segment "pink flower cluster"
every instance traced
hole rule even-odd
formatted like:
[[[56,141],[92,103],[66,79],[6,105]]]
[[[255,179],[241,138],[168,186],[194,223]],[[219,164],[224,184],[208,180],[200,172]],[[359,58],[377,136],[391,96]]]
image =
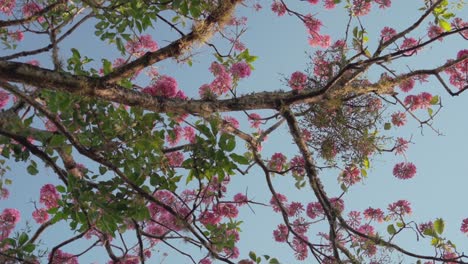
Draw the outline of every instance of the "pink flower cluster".
[[[410,37],[411,38],[405,38],[403,41],[403,42],[400,47],[400,50],[408,50],[403,53],[403,54],[407,56],[410,56],[416,54],[421,48],[422,47],[416,48],[417,45],[419,45],[419,41],[415,39]]]
[[[251,69],[249,65],[245,62],[237,62],[232,65],[230,70],[233,77],[238,79],[239,78],[244,78],[249,77],[251,73]]]
[[[361,173],[359,169],[355,166],[354,165],[346,168],[345,169],[341,174],[341,178],[342,182],[349,186],[353,185],[361,181]]]
[[[49,215],[46,208],[42,208],[35,210],[32,214],[33,219],[39,224],[43,224],[44,223],[49,219]]]
[[[392,38],[397,34],[396,30],[390,27],[384,27],[381,31],[381,38],[383,42],[387,42],[388,41]]]
[[[449,75],[450,79],[449,80],[451,84],[459,89],[462,89],[468,85],[468,49],[464,49],[464,50],[459,51],[457,55],[457,59],[462,59],[463,57],[467,57],[461,61],[453,66],[449,68],[448,68],[444,71]]]
[[[54,185],[50,184],[45,184],[40,190],[40,203],[44,204],[47,209],[55,208],[58,207],[58,202],[60,198],[60,196],[57,191]]]
[[[174,167],[180,167],[184,160],[184,156],[182,152],[176,151],[177,152],[172,152],[165,155],[168,161],[169,166]]]
[[[1,88],[0,90],[0,109],[2,109],[8,104],[9,98],[9,94],[3,90]]]
[[[25,17],[29,17],[41,11],[42,9],[43,8],[36,3],[34,2],[30,2],[23,5],[25,6],[22,7],[22,11]],[[44,17],[40,17],[36,20],[40,23],[41,23],[45,21]]]
[[[56,250],[53,256],[53,257],[49,254],[49,263],[54,264],[77,264],[79,263],[77,257],[73,255],[62,251],[63,250],[57,249],[59,250]]]
[[[415,84],[415,80],[411,78],[410,78],[402,81],[399,85],[400,89],[404,92],[408,92],[412,90],[414,88]]]
[[[384,221],[384,212],[380,209],[379,208],[375,209],[370,207],[366,209],[365,209],[363,213],[366,219],[372,220],[376,221],[380,223]]]
[[[362,16],[366,15],[370,12],[371,8],[372,1],[368,0],[353,0],[353,11],[354,15],[358,16]],[[391,0],[373,0],[375,1],[375,3],[379,4],[379,8],[386,9],[384,8],[389,8],[391,5]]]
[[[20,220],[20,213],[18,210],[11,208],[7,208],[3,210],[3,211],[0,215],[0,241],[1,241],[9,236],[16,225]]]
[[[268,167],[273,170],[276,171],[281,171],[283,170],[283,166],[286,164],[287,158],[281,153],[274,153],[268,163]]]
[[[401,112],[397,112],[393,114],[392,113],[391,120],[392,124],[398,127],[402,126],[406,124],[406,114]]]
[[[288,82],[289,86],[294,90],[300,91],[304,89],[306,87],[307,83],[308,80],[307,75],[302,72],[298,71],[297,71],[293,73],[292,74]]]
[[[410,203],[406,200],[400,200],[396,202],[389,205],[388,208],[388,209],[391,213],[393,215],[403,216],[407,214],[411,214],[412,212],[412,208],[411,210]]]
[[[393,174],[396,178],[403,179],[410,179],[414,177],[416,173],[416,167],[413,163],[409,162],[402,162],[396,164],[393,169]]]
[[[467,234],[468,234],[468,218],[465,218],[462,222],[460,229],[461,232]]]
[[[172,77],[165,75],[163,75],[158,78],[154,84],[147,87],[142,90],[143,93],[145,93],[149,94],[153,96],[157,96],[169,98],[173,98],[186,99],[186,95],[183,91],[178,89],[178,85],[176,80]]]
[[[408,95],[404,100],[404,104],[408,106],[411,111],[417,110],[418,109],[425,109],[429,107],[430,107],[431,103],[430,103],[433,97],[430,93],[426,92],[423,92],[417,95]]]
[[[395,153],[401,155],[405,153],[408,148],[408,141],[404,139],[399,137],[398,139],[397,137],[396,143],[394,149],[395,147]]]
[[[138,57],[142,55],[147,51],[152,52],[158,50],[158,44],[152,39],[151,35],[147,34],[148,35],[142,35],[133,40],[128,42],[125,47],[128,52],[133,55]]]
[[[271,8],[271,10],[276,14],[279,16],[283,16],[286,12],[286,6],[280,1],[276,1],[276,0],[272,3]]]
[[[311,15],[307,15],[303,18],[304,22],[309,34],[308,42],[312,47],[316,47],[319,46],[323,48],[327,48],[330,46],[331,42],[331,37],[328,35],[321,35],[319,32],[322,25],[322,22]]]
[[[16,0],[0,0],[0,12],[1,12],[7,15],[12,15],[14,9],[16,5]]]
[[[262,119],[260,115],[256,113],[251,113],[250,115],[249,113],[248,119],[250,123],[252,128],[256,128],[258,129],[262,123]]]

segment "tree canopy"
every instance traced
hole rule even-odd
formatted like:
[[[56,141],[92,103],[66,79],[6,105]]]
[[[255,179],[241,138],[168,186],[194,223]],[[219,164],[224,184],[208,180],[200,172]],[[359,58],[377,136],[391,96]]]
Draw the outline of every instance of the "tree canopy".
[[[372,190],[389,196],[394,202],[376,207],[371,203],[353,209],[349,196],[377,175],[372,168],[380,166],[375,160],[397,155],[399,161],[392,165],[393,180],[406,184],[418,176],[417,167],[405,154],[413,141],[398,134],[409,121],[419,125],[413,130],[442,135],[435,123],[443,109],[442,98],[461,96],[468,87],[468,23],[462,19],[467,6],[464,0],[422,0],[418,1],[358,0],[257,1],[253,0],[75,0],[0,0],[0,153],[0,263],[73,263],[105,256],[107,263],[161,263],[175,254],[185,263],[287,263],[292,259],[312,263],[468,263],[463,246],[445,235],[446,222],[434,208],[434,218],[422,222],[413,220],[412,203],[396,190]],[[244,36],[256,31],[261,17],[297,26],[304,33],[302,39],[289,39],[290,45],[269,55],[276,64],[285,64],[296,43],[305,43],[308,47],[304,56],[307,66],[295,65],[293,72],[269,72],[268,80],[249,82],[261,68],[256,66],[262,59]],[[241,231],[250,223],[275,222],[267,237]],[[259,246],[267,240],[282,245],[293,258]],[[462,234],[468,234],[468,217],[454,224]],[[277,38],[279,34],[271,25],[267,31]],[[292,192],[300,194],[303,200],[293,200]],[[242,246],[247,239],[253,241],[247,248]],[[256,38],[266,48],[271,44]],[[18,175],[24,169],[30,176]],[[50,235],[55,228],[60,235]],[[25,190],[35,189],[34,196]]]

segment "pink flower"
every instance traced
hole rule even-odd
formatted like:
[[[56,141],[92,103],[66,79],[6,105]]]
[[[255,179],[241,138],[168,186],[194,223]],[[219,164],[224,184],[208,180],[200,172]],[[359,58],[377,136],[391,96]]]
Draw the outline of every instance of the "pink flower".
[[[393,174],[396,178],[403,179],[410,179],[414,177],[416,173],[416,167],[413,163],[409,162],[402,162],[396,164],[393,169]]]
[[[243,62],[239,62],[234,64],[233,64],[230,70],[231,70],[231,72],[235,79],[236,78],[245,78],[251,75],[251,70],[250,66],[247,63]]]
[[[39,4],[32,2],[28,2],[30,3],[26,3],[22,8],[22,11],[25,17],[29,17],[41,11],[42,9],[42,7],[38,5]],[[45,21],[44,17],[40,17],[36,20],[40,23],[41,23]]]
[[[10,193],[8,189],[4,188],[0,188],[0,200],[3,199],[5,200],[9,198]]]
[[[142,35],[137,38],[133,40],[128,42],[125,47],[128,52],[133,55],[138,56],[136,57],[143,55],[144,52],[148,51],[153,52],[157,50],[158,50],[158,46],[156,42],[152,39],[151,35],[147,34],[148,35]]]
[[[412,210],[408,201],[404,200],[400,200],[396,202],[391,204],[388,206],[388,210],[393,214],[400,215],[402,216],[406,214],[411,214],[412,212]]]
[[[430,107],[432,98],[433,97],[430,93],[424,92],[423,92],[418,95],[411,95],[407,96],[404,100],[405,105],[408,105],[409,109],[412,111],[419,109],[425,109],[429,107]]]
[[[55,125],[51,120],[47,120],[45,124],[45,126],[47,130],[47,131],[51,132],[55,132],[57,131],[57,127]]]
[[[271,10],[276,14],[279,16],[283,16],[286,12],[286,8],[283,3],[282,3],[279,1],[274,1],[271,6]]]
[[[308,0],[309,3],[313,4],[317,4],[319,0]]]
[[[218,214],[229,218],[236,218],[238,214],[238,210],[235,204],[229,203],[220,203],[215,206],[214,205],[213,211]]]
[[[277,153],[273,154],[268,164],[268,167],[273,170],[277,171],[281,171],[286,162],[287,158],[281,153]]]
[[[304,240],[306,241],[308,240],[306,236],[303,236],[302,238],[303,240],[300,240],[298,237],[294,237],[293,241],[292,246],[295,252],[295,255],[296,259],[301,260],[301,261],[306,259],[308,256],[309,249],[307,244],[304,242],[302,241]]]
[[[392,124],[398,127],[405,125],[406,121],[406,114],[401,112],[397,112],[393,114],[392,113],[391,120]]]
[[[397,138],[395,148],[395,153],[400,155],[405,153],[408,148],[408,141],[402,138]]]
[[[1,88],[0,90],[0,109],[2,109],[8,104],[9,98],[9,94],[3,90]]]
[[[402,81],[399,85],[400,89],[404,92],[408,92],[414,88],[415,84],[415,80],[411,78],[410,78]]]
[[[277,201],[274,196],[270,199],[270,204],[275,212],[280,212],[281,210],[280,206],[278,205]],[[283,206],[287,201],[287,197],[277,192],[276,197]]]
[[[419,43],[416,39],[412,38],[405,38],[400,48],[402,50],[410,49],[402,54],[409,56],[410,56],[417,53],[421,48],[413,48],[419,44]]]
[[[231,88],[232,84],[232,80],[231,76],[227,71],[224,65],[221,64],[217,62],[213,62],[210,67],[209,69],[213,74],[216,77],[209,86],[214,93],[218,95],[221,95],[227,93]]]
[[[228,124],[237,129],[239,128],[239,121],[235,118],[231,116],[227,116],[222,119],[228,123]]]
[[[364,212],[363,213],[366,219],[374,220],[379,222],[380,223],[384,221],[384,212],[380,209],[379,208],[375,209],[370,207],[368,209],[364,210]]]
[[[275,240],[275,241],[280,242],[286,242],[287,240],[289,231],[286,225],[282,224],[281,224],[279,225],[278,225],[277,229],[273,231],[273,236]]]
[[[49,218],[49,216],[46,208],[41,208],[36,210],[32,213],[33,218],[38,224],[42,224],[46,222]]]
[[[352,211],[348,213],[348,218],[347,222],[351,227],[356,228],[360,225],[362,220],[361,213],[357,211]]]
[[[444,33],[444,29],[439,26],[435,25],[431,23],[428,29],[428,37],[431,39],[437,38],[440,34]],[[443,41],[443,38],[440,38],[437,40],[442,41]]]
[[[193,144],[196,140],[196,137],[194,128],[190,126],[187,126],[183,128],[183,137],[188,141]]]
[[[234,195],[233,200],[235,202],[240,206],[240,205],[244,205],[248,203],[248,197],[245,195],[241,193],[236,193],[238,194]]]
[[[211,211],[205,211],[200,215],[199,220],[203,225],[215,225],[219,223],[221,221],[222,217],[218,214]]]
[[[154,85],[144,88],[142,92],[147,93],[153,96],[159,96],[163,97],[172,98],[176,97],[178,90],[178,85],[176,80],[172,77],[166,75],[162,75],[154,84]]]
[[[9,37],[13,40],[16,41],[22,41],[24,38],[24,33],[18,30],[17,30],[13,32],[8,32]]]
[[[63,251],[59,249],[57,250],[56,250],[54,255],[53,256],[52,258],[50,254],[49,255],[49,260],[51,260],[52,261],[48,263],[55,264],[78,264],[78,262],[77,257],[71,254],[63,252]]]
[[[251,113],[250,115],[249,113],[248,119],[250,123],[252,128],[259,128],[262,123],[262,119],[260,115],[255,113]]]
[[[1,12],[9,16],[10,15],[13,13],[13,9],[15,8],[16,4],[16,0],[0,0],[0,12]]]
[[[297,176],[304,176],[305,174],[305,167],[304,169],[305,163],[304,158],[301,156],[297,155],[291,159],[290,165],[291,167],[292,173]]]
[[[210,259],[206,258],[202,259],[199,263],[200,264],[212,264],[212,261]]]
[[[304,23],[306,27],[309,32],[309,34],[313,34],[310,32],[317,33],[319,32],[322,25],[323,25],[321,21],[320,20],[313,17],[313,16],[309,14],[304,17]]]
[[[348,167],[342,172],[341,176],[343,183],[344,183],[351,186],[357,183],[361,180],[360,174],[361,174],[359,169],[355,166],[354,165],[349,167]]]
[[[462,222],[460,229],[461,232],[466,234],[467,232],[468,234],[468,218],[465,218]]]
[[[307,216],[308,216],[312,219],[314,219],[318,217],[319,216],[323,215],[324,212],[322,207],[319,202],[312,202],[307,205],[306,212]]]
[[[371,1],[367,0],[353,0],[353,13],[357,16],[362,16],[366,15],[370,12],[371,6]]]
[[[169,130],[167,131],[166,140],[169,144],[171,146],[178,144],[181,139],[182,135],[182,127],[178,126],[175,126],[173,130]]]
[[[388,8],[391,6],[391,0],[375,0],[376,3],[379,4],[379,8],[383,9]]]
[[[201,99],[207,100],[212,99],[216,99],[217,95],[213,92],[213,90],[209,84],[203,84],[199,89],[199,94]]]
[[[335,0],[325,0],[325,3],[324,4],[326,9],[331,9],[335,8],[336,4],[335,5]]]
[[[60,196],[57,191],[54,185],[50,184],[46,184],[41,188],[40,193],[40,203],[44,204],[45,205],[47,209],[55,208],[58,207],[58,201],[60,198]]]
[[[388,27],[384,27],[381,32],[381,37],[383,42],[387,42],[388,41],[397,34],[396,30],[392,28]]]
[[[16,225],[20,220],[20,212],[16,209],[11,208],[7,208],[3,210],[3,211],[0,215],[0,241],[1,241],[9,236]]]
[[[286,211],[287,209],[288,216],[292,217],[294,216],[298,216],[303,210],[304,212],[304,208],[302,204],[303,203],[297,202],[292,202],[288,207],[287,205]]]
[[[307,75],[299,71],[293,72],[288,83],[290,87],[294,90],[298,90],[299,91],[304,89],[307,82]]]
[[[169,165],[172,167],[180,167],[184,160],[184,158],[183,153],[182,153],[178,151],[176,152],[172,152],[165,155],[168,160]]]
[[[432,230],[433,228],[433,222],[431,221],[428,222],[419,224],[418,229],[419,229],[421,233],[422,231],[424,234],[425,230]]]
[[[33,59],[33,60],[26,61],[25,63],[35,66],[39,66],[40,64],[38,60]]]

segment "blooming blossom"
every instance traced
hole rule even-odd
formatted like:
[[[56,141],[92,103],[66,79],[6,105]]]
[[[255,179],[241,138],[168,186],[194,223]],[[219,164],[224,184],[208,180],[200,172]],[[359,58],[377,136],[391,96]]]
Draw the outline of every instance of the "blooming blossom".
[[[40,190],[40,203],[41,203],[45,205],[47,209],[58,207],[58,201],[60,198],[60,196],[57,191],[54,185],[50,184],[45,184]]]
[[[4,108],[7,104],[9,100],[9,95],[8,93],[1,89],[0,90],[0,109]]]
[[[380,209],[379,208],[375,209],[370,207],[365,210],[364,211],[363,213],[366,219],[378,221],[380,223],[384,221],[384,212]]]
[[[271,6],[271,10],[276,14],[279,16],[283,16],[286,12],[286,8],[283,3],[282,3],[279,1],[274,1]]]
[[[248,197],[245,195],[241,193],[236,193],[238,194],[234,195],[233,200],[235,202],[239,205],[244,205],[248,203]]]
[[[16,209],[11,208],[7,208],[3,210],[3,211],[0,215],[0,241],[1,241],[9,236],[16,225],[20,220],[20,212]]]
[[[273,231],[273,237],[274,237],[276,242],[286,242],[287,238],[288,240],[288,235],[289,231],[287,226],[283,224],[279,224],[281,225],[278,225],[277,229]]]
[[[291,159],[290,165],[291,167],[292,173],[297,176],[304,176],[305,174],[305,167],[304,169],[305,163],[304,158],[301,156],[297,155]]]
[[[353,11],[354,15],[358,16],[362,16],[366,15],[370,12],[371,6],[371,1],[367,0],[353,0]]]
[[[416,167],[413,163],[409,162],[402,162],[396,164],[393,169],[393,174],[396,178],[403,179],[410,179],[414,177],[416,173]]]
[[[176,80],[172,77],[165,75],[163,75],[152,85],[145,88],[143,90],[144,93],[147,93],[153,96],[159,96],[163,97],[172,98],[176,97],[179,90],[178,89],[178,85]]]
[[[41,11],[42,9],[43,8],[36,3],[34,2],[29,2],[23,5],[25,6],[22,7],[22,11],[25,17],[29,17]],[[40,24],[41,23],[45,21],[44,17],[40,16],[42,17],[37,18],[37,20]]]
[[[166,158],[168,159],[168,162],[171,167],[180,167],[184,160],[184,158],[183,153],[182,153],[178,151],[177,152],[173,152],[166,154]]]
[[[388,41],[397,34],[397,31],[394,29],[390,27],[384,27],[381,31],[381,37],[383,42],[387,42]]]
[[[395,153],[400,155],[405,153],[405,152],[408,148],[408,141],[404,139],[399,137],[398,139],[397,137],[395,148]]]
[[[273,170],[277,171],[281,171],[286,162],[287,158],[281,153],[277,153],[273,154],[268,164],[268,167]]]
[[[402,81],[399,85],[400,89],[404,92],[408,92],[412,90],[414,88],[415,84],[415,80],[411,78],[410,78]]]
[[[8,199],[8,198],[10,194],[9,190],[5,188],[0,188],[0,200],[3,199]]]
[[[410,49],[402,54],[409,56],[417,53],[421,48],[413,48],[419,44],[419,43],[416,39],[412,38],[405,38],[400,48],[402,50]]]
[[[169,130],[166,136],[166,141],[170,144],[168,145],[173,146],[179,143],[182,137],[182,133],[183,131],[182,127],[178,126],[175,126],[173,130]]]
[[[193,144],[196,140],[196,137],[194,128],[190,126],[187,126],[183,128],[183,137],[188,141]]]
[[[288,207],[287,205],[286,211],[287,209],[288,216],[292,217],[294,216],[298,216],[303,210],[304,212],[304,208],[302,204],[303,203],[297,202],[292,202]]]
[[[0,0],[0,12],[1,12],[7,15],[12,15],[14,9],[16,5],[16,0]]]
[[[465,218],[462,222],[460,229],[461,232],[467,234],[468,234],[468,218]]]
[[[400,200],[396,202],[391,204],[388,206],[388,210],[393,214],[401,215],[410,214],[412,213],[412,208],[411,210],[410,203],[406,200]]]
[[[421,93],[417,95],[408,95],[404,100],[404,104],[408,106],[411,111],[413,111],[419,109],[425,109],[431,106],[431,101],[433,97],[430,93],[424,92]]]
[[[232,65],[230,70],[232,74],[235,78],[245,78],[251,75],[251,69],[250,67],[247,63],[243,62],[239,62]]]
[[[360,170],[355,166],[351,166],[346,168],[345,169],[341,174],[341,179],[343,182],[344,183],[348,185],[353,185],[359,182],[361,179],[360,174],[361,176]]]
[[[393,114],[392,113],[391,120],[392,124],[398,127],[405,125],[406,121],[406,114],[401,112],[397,112]]]
[[[383,9],[388,8],[391,6],[391,0],[375,0],[376,3],[379,4],[379,8]]]
[[[335,0],[325,0],[324,3],[325,8],[327,9],[331,9],[335,8],[336,4],[335,5]]]
[[[312,202],[307,205],[306,212],[307,216],[308,216],[312,219],[314,219],[321,215],[323,215],[324,212],[322,207],[319,202]]]
[[[66,253],[59,249],[57,249],[54,254],[52,258],[51,257],[49,253],[49,259],[53,260],[52,261],[51,264],[77,264],[79,263],[77,257],[74,256],[74,255],[67,253]]]
[[[48,209],[42,208],[35,210],[32,214],[33,219],[39,224],[43,224],[44,223],[49,219],[49,216],[47,210]]]
[[[158,50],[158,44],[152,39],[151,35],[147,34],[146,35],[142,35],[133,40],[128,42],[125,47],[128,52],[133,55],[138,57],[144,54],[144,52],[150,51],[151,52]]]
[[[281,204],[284,205],[287,201],[287,197],[279,193],[276,193],[276,199],[274,195],[270,200],[270,204],[275,212],[280,212],[281,210],[280,206],[278,205],[277,200],[278,199]]]
[[[14,31],[8,32],[9,37],[13,40],[16,41],[22,41],[24,38],[24,33],[18,30]]]
[[[307,82],[307,75],[299,71],[297,71],[292,74],[288,83],[290,87],[294,90],[298,90],[299,91],[304,89]]]
[[[215,94],[220,95],[227,93],[231,88],[232,86],[232,79],[231,74],[228,73],[225,66],[217,62],[213,62],[210,67],[209,69],[213,74],[216,78],[210,83],[209,87]]]
[[[441,27],[437,25],[430,23],[430,25],[428,29],[428,37],[431,39],[437,38],[437,37],[443,33],[444,33],[444,29]],[[442,41],[443,41],[443,38],[440,38],[437,40]]]
[[[251,113],[250,115],[249,113],[248,119],[250,123],[252,128],[259,128],[262,123],[262,119],[260,115],[256,113]]]

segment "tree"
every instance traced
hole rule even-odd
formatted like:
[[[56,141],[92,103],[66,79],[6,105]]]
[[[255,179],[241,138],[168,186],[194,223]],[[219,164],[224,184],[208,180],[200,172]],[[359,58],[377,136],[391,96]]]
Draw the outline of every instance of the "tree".
[[[239,217],[239,208],[269,208],[280,216],[281,221],[272,233],[274,240],[287,246],[298,260],[314,260],[320,263],[395,263],[400,259],[421,263],[467,263],[468,257],[444,233],[445,222],[441,217],[420,225],[408,217],[412,210],[410,202],[392,194],[396,201],[383,209],[371,207],[361,211],[345,207],[346,197],[361,183],[374,176],[370,170],[374,158],[389,152],[404,156],[410,140],[398,137],[398,131],[410,118],[439,134],[433,123],[442,108],[441,97],[433,94],[426,82],[435,80],[443,96],[460,96],[468,87],[468,51],[461,46],[468,37],[468,24],[459,17],[465,5],[463,1],[419,1],[411,24],[394,28],[390,23],[366,27],[365,18],[372,12],[395,15],[391,0],[313,0],[291,3],[281,0],[270,1],[259,15],[271,12],[281,19],[293,18],[305,27],[311,51],[309,67],[286,75],[282,81],[289,90],[240,90],[254,69],[256,59],[241,41],[247,29],[247,20],[235,12],[261,9],[260,3],[246,0],[101,1],[27,0],[0,0],[0,34],[4,48],[0,57],[0,142],[3,155],[0,186],[2,198],[8,199],[10,185],[18,180],[14,170],[22,163],[31,175],[48,173],[55,177],[39,187],[39,201],[28,204],[35,212],[21,217],[32,222],[26,228],[14,231],[23,208],[4,208],[0,215],[0,261],[7,263],[75,263],[98,248],[113,263],[163,262],[160,255],[151,257],[163,245],[172,249],[172,254],[182,254],[186,263],[279,263],[282,256],[257,255],[253,247],[250,252],[239,252],[239,232],[249,219]],[[209,54],[211,78],[201,85],[198,95],[189,89],[181,89],[173,74],[160,65],[170,60],[196,69],[198,62]],[[230,183],[231,179],[252,174],[262,175],[266,182],[262,188],[272,199],[264,201]],[[314,12],[345,15],[348,23],[341,25],[343,36],[335,37]],[[420,68],[406,67],[431,48],[451,44],[439,62],[428,61]],[[275,175],[286,175],[287,189],[297,188],[307,199],[292,203],[273,182]],[[289,154],[278,141],[273,154],[261,149],[269,145],[267,137],[285,132],[296,148]],[[416,165],[404,159],[394,165],[393,176],[405,181],[416,176]],[[329,190],[324,184],[324,173],[337,173],[339,192]],[[70,229],[60,241],[48,241],[47,230],[63,227]],[[420,246],[407,248],[398,243],[407,233],[415,243],[421,238]],[[85,48],[87,43],[97,40],[109,46],[97,52]],[[460,232],[468,233],[467,218],[461,222]],[[432,253],[421,255],[419,247],[432,247]],[[398,3],[410,9],[416,4]],[[82,250],[71,247],[87,244]]]

